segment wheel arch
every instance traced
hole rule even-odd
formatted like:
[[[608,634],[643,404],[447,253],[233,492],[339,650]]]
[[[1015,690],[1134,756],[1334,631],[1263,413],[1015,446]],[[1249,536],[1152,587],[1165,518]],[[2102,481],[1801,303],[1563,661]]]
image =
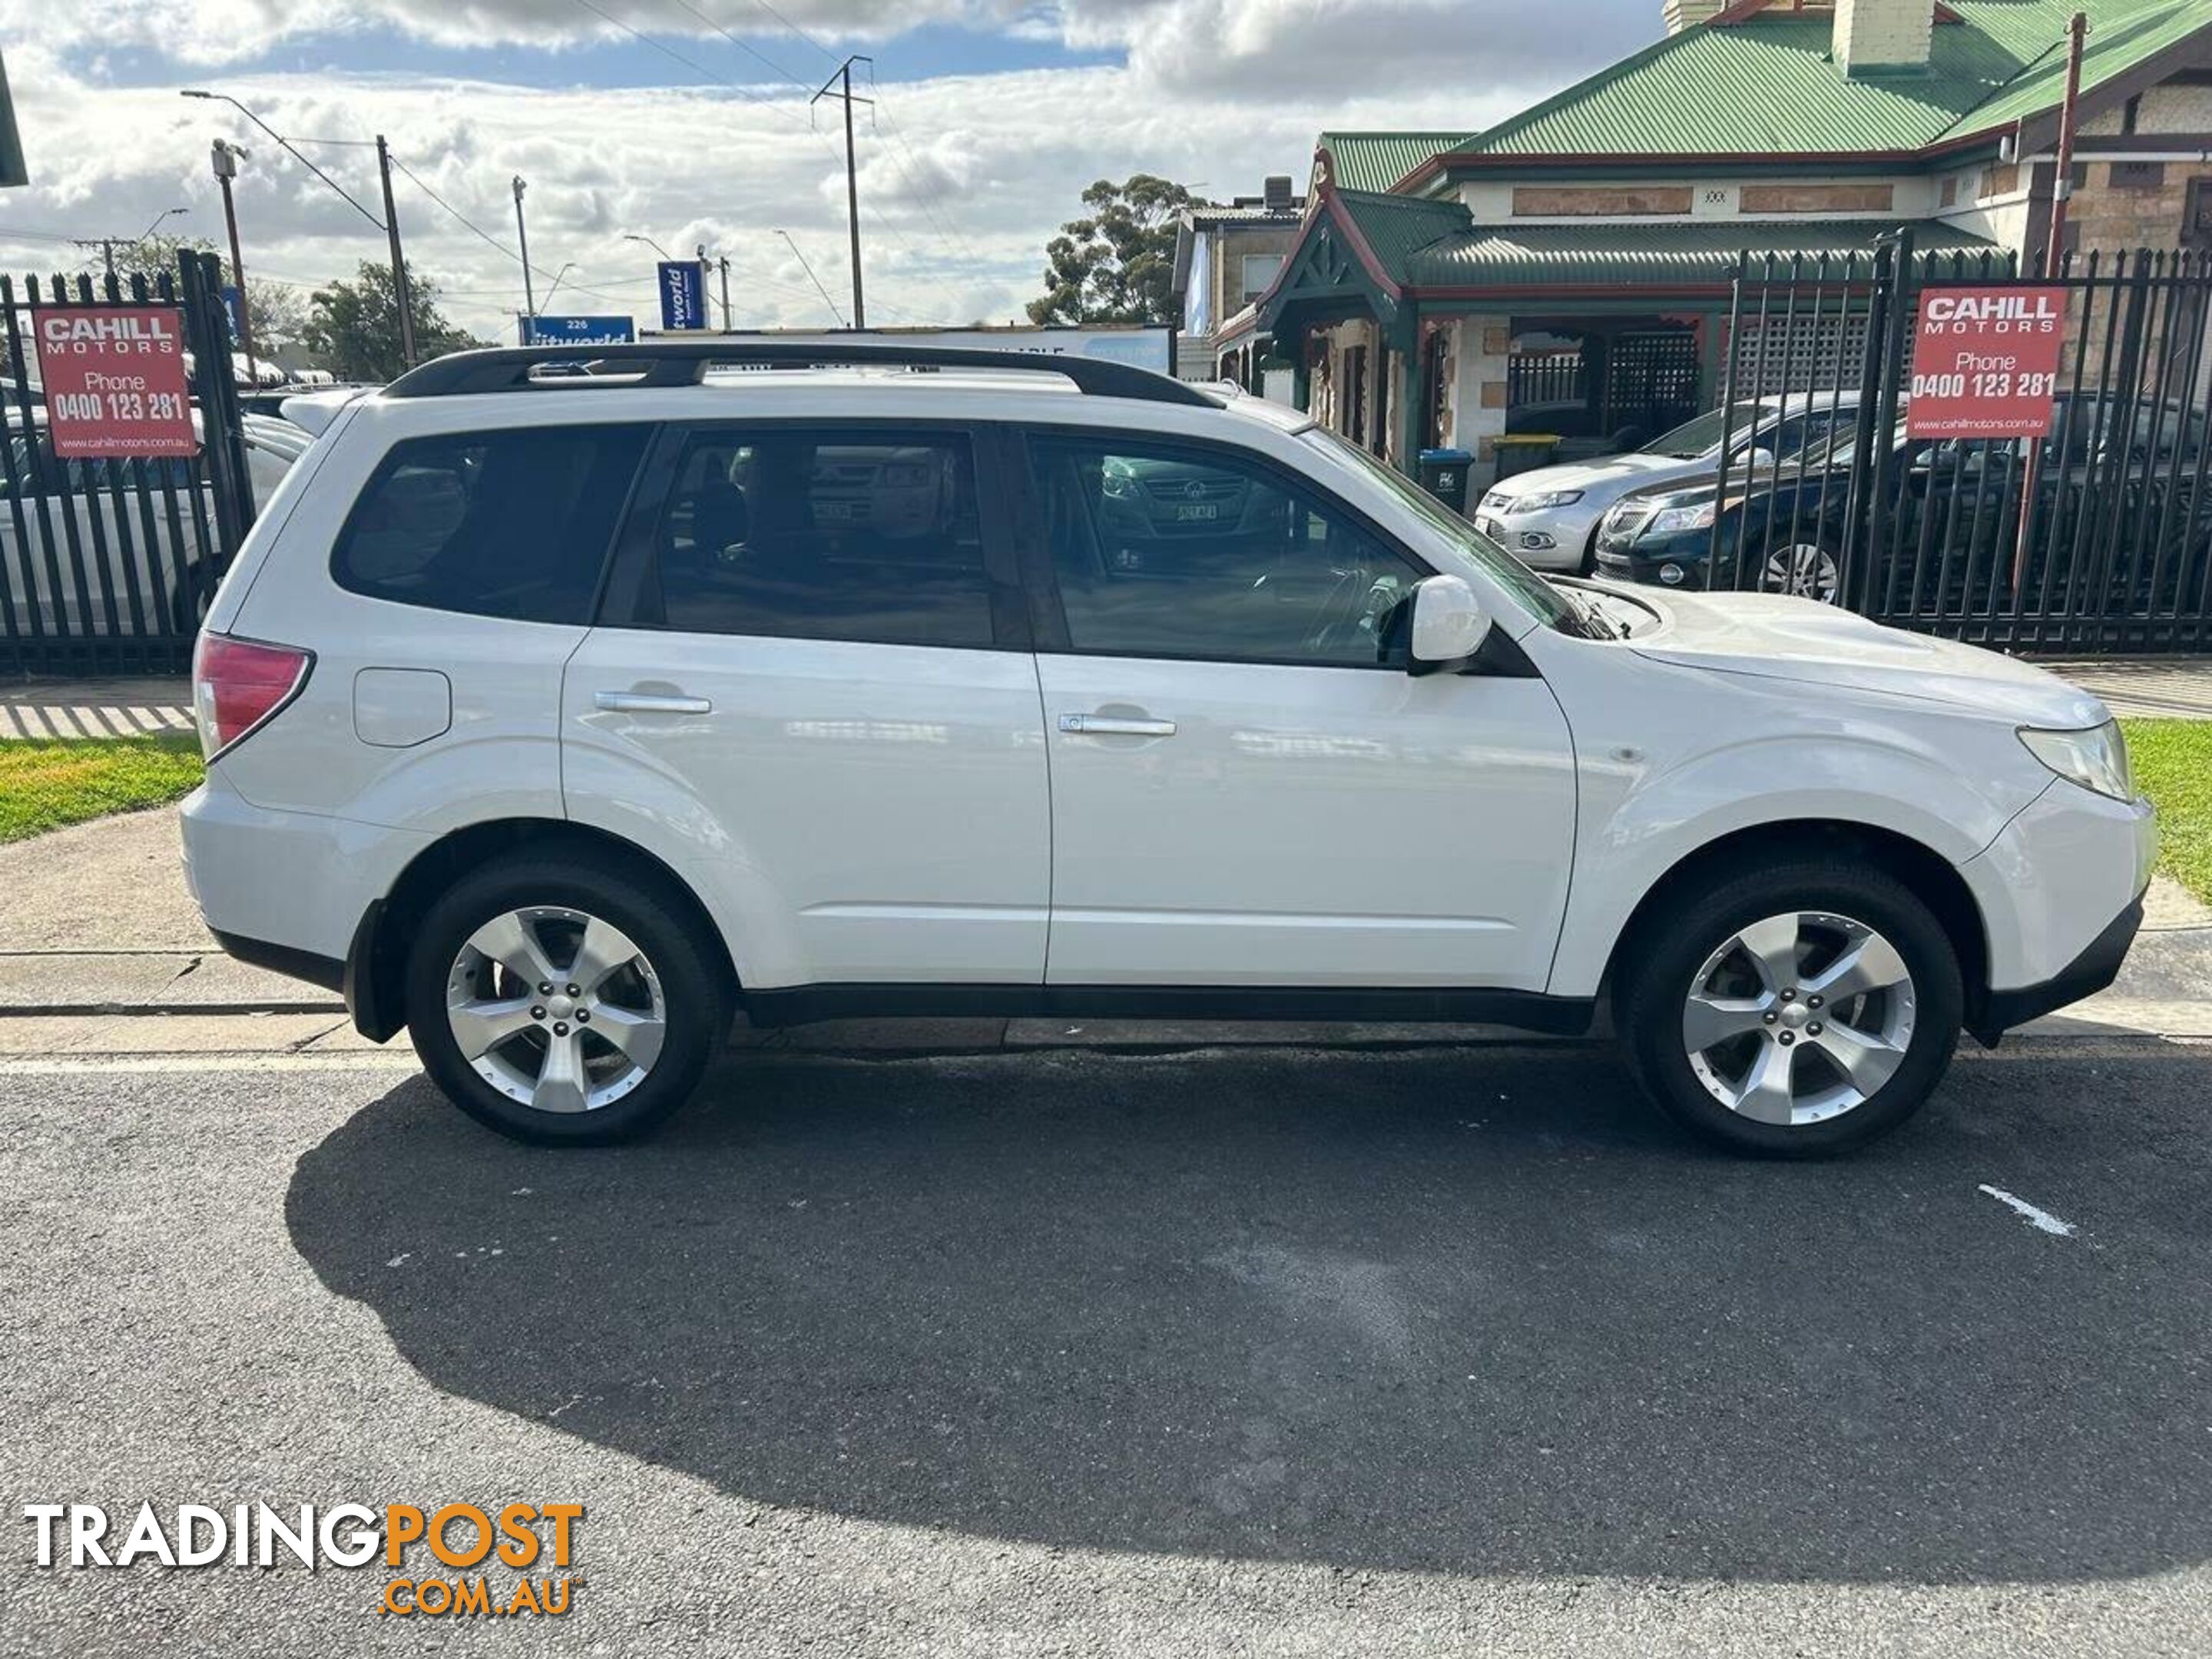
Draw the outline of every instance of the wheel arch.
[[[462,876],[485,862],[526,849],[534,852],[572,850],[603,868],[614,868],[658,890],[694,921],[727,992],[733,996],[740,986],[726,940],[690,884],[664,860],[619,835],[575,822],[524,817],[486,821],[450,832],[418,853],[362,919],[348,954],[344,983],[345,1000],[357,1030],[374,1041],[386,1041],[403,1027],[404,962],[416,925],[437,897]]]
[[[1662,873],[1642,895],[1617,936],[1601,978],[1599,997],[1610,999],[1620,963],[1675,895],[1719,872],[1737,872],[1765,859],[1803,858],[1809,849],[1838,860],[1870,863],[1898,879],[1928,905],[1954,946],[1966,993],[1966,1024],[1971,1030],[1988,998],[1990,950],[1984,919],[1967,883],[1954,864],[1928,845],[1899,831],[1854,820],[1802,818],[1757,823],[1724,834],[1688,853]]]

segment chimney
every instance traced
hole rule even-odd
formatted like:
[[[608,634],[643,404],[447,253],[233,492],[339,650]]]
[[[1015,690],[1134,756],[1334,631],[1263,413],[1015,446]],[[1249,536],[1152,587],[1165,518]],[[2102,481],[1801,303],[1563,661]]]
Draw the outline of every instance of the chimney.
[[[1293,180],[1289,175],[1272,175],[1263,180],[1263,197],[1266,210],[1271,213],[1288,213],[1293,210]]]
[[[1846,75],[1877,75],[1924,71],[1929,64],[1935,0],[1836,0],[1832,39],[1832,57]]]
[[[1726,0],[1664,0],[1662,15],[1667,31],[1671,35],[1705,22],[1724,9]]]

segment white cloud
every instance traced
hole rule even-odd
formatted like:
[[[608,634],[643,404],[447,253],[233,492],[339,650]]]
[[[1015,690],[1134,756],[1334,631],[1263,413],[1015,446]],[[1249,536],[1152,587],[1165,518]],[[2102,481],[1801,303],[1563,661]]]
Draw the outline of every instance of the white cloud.
[[[842,309],[848,294],[841,137],[811,129],[803,96],[716,85],[546,89],[398,74],[208,72],[283,40],[392,23],[443,43],[545,39],[545,0],[0,0],[0,21],[34,184],[0,199],[0,262],[11,270],[58,269],[56,247],[20,232],[131,237],[167,206],[190,206],[170,227],[221,240],[220,205],[207,163],[209,140],[225,136],[251,152],[237,194],[249,274],[319,283],[385,256],[379,232],[224,105],[179,99],[175,87],[209,80],[290,136],[361,139],[380,131],[422,183],[505,247],[514,243],[511,176],[524,175],[539,295],[566,264],[559,305],[651,314],[653,255],[623,234],[648,234],[679,255],[702,240],[730,258],[738,325],[822,324],[824,303],[775,230],[788,229]],[[872,321],[1013,318],[1039,289],[1043,244],[1092,179],[1152,171],[1219,196],[1254,191],[1267,173],[1306,173],[1315,133],[1329,126],[1480,126],[1521,106],[1566,74],[1532,68],[1506,82],[1465,55],[1486,30],[1513,32],[1518,0],[1444,8],[1407,0],[1069,0],[1047,11],[1012,0],[925,0],[897,9],[853,0],[778,0],[776,9],[823,39],[955,14],[1005,27],[1049,27],[1073,44],[1126,47],[1127,63],[884,83],[881,122],[860,132],[864,247]],[[449,291],[451,314],[481,332],[507,334],[523,293],[520,269],[401,177],[396,188],[410,262]],[[158,88],[106,85],[81,48],[153,46],[179,62],[176,83]],[[371,208],[378,207],[371,151],[309,146],[308,153]],[[733,49],[678,42],[685,55],[743,79]],[[738,15],[734,0],[691,0],[718,21]],[[655,3],[651,23],[673,35],[680,9]],[[1583,42],[1595,64],[1635,44]],[[643,16],[638,0],[598,0],[615,15]]]

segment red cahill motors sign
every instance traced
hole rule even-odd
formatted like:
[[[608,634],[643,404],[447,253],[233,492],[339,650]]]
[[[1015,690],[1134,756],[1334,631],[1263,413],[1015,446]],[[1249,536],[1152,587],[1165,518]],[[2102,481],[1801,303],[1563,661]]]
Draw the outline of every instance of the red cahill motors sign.
[[[1908,436],[1965,439],[2042,437],[2051,431],[2064,331],[2068,291],[2060,286],[1929,288],[1922,292],[1915,340],[1907,428]]]
[[[173,307],[44,307],[34,312],[34,327],[53,453],[64,459],[191,456],[198,452],[185,362],[181,313]]]

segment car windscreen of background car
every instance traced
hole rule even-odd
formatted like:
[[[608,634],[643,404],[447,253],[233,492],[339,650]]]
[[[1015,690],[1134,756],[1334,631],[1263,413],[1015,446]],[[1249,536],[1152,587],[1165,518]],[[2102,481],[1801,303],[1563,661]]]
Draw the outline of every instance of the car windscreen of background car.
[[[332,574],[341,586],[368,597],[474,615],[542,623],[583,623],[587,616],[615,526],[652,428],[643,425],[520,428],[489,433],[443,434],[402,441],[384,459],[350,514],[332,554]]]

